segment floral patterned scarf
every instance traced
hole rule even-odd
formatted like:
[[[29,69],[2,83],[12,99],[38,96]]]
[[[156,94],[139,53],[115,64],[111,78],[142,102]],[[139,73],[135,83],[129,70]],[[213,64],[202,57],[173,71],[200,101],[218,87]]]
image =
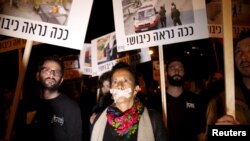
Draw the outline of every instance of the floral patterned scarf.
[[[120,136],[126,136],[128,139],[137,131],[138,127],[139,120],[143,112],[144,108],[143,104],[138,100],[140,99],[135,99],[134,105],[131,108],[124,112],[121,112],[116,106],[115,108],[115,104],[113,104],[107,108],[107,117],[109,125],[112,127],[119,137]]]

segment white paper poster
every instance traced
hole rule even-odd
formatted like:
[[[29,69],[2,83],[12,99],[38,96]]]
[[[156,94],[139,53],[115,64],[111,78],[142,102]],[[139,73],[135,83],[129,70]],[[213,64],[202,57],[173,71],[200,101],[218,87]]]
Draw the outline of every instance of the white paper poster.
[[[193,40],[205,38],[208,38],[208,28],[206,12],[205,1],[201,0],[177,0],[173,1],[165,0],[142,0],[138,1],[118,0],[113,0],[114,17],[115,21],[115,26],[117,37],[117,45],[118,51],[134,50],[135,49],[154,46],[174,43]],[[165,9],[165,11],[161,9]]]
[[[121,53],[117,52],[116,40],[116,36],[115,31],[111,33],[107,34],[100,37],[92,40],[91,43],[91,52],[92,72],[92,76],[98,76],[107,71],[111,70],[112,68],[117,62],[122,61],[129,63],[133,62],[134,63],[141,63],[146,62],[151,60],[151,58],[149,54],[149,49],[147,48],[143,49],[139,49],[135,51],[131,52],[123,52]]]
[[[88,23],[93,2],[93,0],[36,0],[32,1],[18,1],[17,6],[16,4],[10,5],[10,1],[5,1],[1,3],[0,12],[0,34],[25,39],[27,39],[44,43],[52,44],[65,47],[81,50],[84,42]]]
[[[91,50],[92,52],[91,44],[89,44],[85,43],[80,53],[80,58],[79,56],[80,64],[80,69],[82,74],[88,75],[92,75],[92,54]]]
[[[63,59],[64,67],[65,67],[64,70],[64,80],[74,79],[81,78],[80,67],[79,59],[79,55],[69,55],[61,57],[62,61]]]
[[[248,1],[238,0],[232,0],[232,14],[233,32],[233,36],[234,38],[237,37],[242,30],[250,29],[250,4]],[[222,1],[220,0],[211,0],[207,3],[206,4],[207,14],[209,34],[210,37],[219,38],[223,38],[222,15]]]

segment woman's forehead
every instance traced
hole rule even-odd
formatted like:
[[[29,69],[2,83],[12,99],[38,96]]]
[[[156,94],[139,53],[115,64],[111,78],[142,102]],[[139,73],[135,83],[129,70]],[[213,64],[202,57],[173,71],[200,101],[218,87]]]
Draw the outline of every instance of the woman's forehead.
[[[124,78],[132,80],[134,80],[134,75],[129,71],[125,69],[118,69],[120,70],[116,70],[113,74],[112,76],[112,80],[120,78],[124,79]]]

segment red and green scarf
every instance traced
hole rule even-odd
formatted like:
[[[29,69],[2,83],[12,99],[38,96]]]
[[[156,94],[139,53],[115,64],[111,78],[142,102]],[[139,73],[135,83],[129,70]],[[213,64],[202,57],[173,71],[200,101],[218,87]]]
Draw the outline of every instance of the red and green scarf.
[[[124,112],[121,112],[116,106],[115,108],[115,104],[113,104],[107,108],[107,117],[109,125],[112,127],[119,137],[120,136],[125,136],[128,138],[129,138],[137,131],[138,127],[139,120],[143,112],[144,108],[143,104],[138,100],[140,99],[135,99],[134,105],[131,108]]]

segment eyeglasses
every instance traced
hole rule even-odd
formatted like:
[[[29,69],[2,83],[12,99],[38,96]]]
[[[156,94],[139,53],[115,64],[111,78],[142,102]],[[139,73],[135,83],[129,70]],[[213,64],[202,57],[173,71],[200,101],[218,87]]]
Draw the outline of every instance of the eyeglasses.
[[[41,73],[44,74],[48,75],[52,73],[50,72],[52,72],[54,76],[58,76],[58,77],[62,76],[62,74],[61,70],[54,70],[50,68],[46,67],[42,67],[41,69]]]

